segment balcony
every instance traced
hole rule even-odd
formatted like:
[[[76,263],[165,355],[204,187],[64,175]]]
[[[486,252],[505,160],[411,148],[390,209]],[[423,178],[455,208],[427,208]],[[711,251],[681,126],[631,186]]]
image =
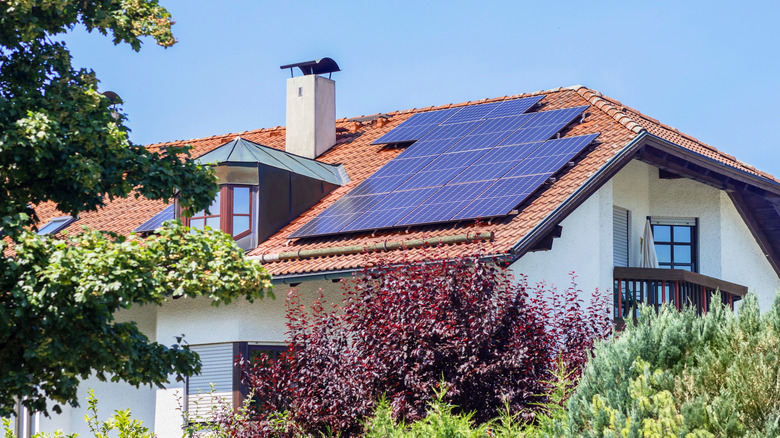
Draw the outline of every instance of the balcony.
[[[635,318],[638,314],[637,306],[642,303],[657,310],[662,304],[669,303],[679,310],[687,305],[695,308],[698,314],[706,312],[710,305],[713,292],[719,291],[720,299],[723,304],[727,305],[733,310],[734,303],[746,295],[747,287],[690,271],[674,269],[639,268],[627,267],[614,267],[614,308],[613,315],[617,326],[622,326],[624,318],[631,317]]]

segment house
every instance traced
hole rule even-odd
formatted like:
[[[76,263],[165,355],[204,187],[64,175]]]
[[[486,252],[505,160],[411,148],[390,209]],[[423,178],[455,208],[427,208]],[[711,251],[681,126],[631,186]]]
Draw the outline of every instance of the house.
[[[544,281],[567,287],[571,270],[578,274],[578,286],[587,293],[596,289],[615,291],[614,318],[624,318],[635,301],[691,303],[701,308],[712,290],[720,289],[722,301],[733,306],[749,290],[758,294],[761,307],[767,309],[780,286],[780,180],[589,88],[576,86],[462,103],[335,120],[335,82],[325,77],[339,68],[327,59],[282,67],[304,72],[287,81],[287,126],[151,145],[150,149],[190,143],[194,155],[215,166],[223,188],[210,213],[198,212],[186,222],[193,227],[215,226],[234,236],[241,247],[273,274],[279,298],[291,284],[307,295],[322,290],[335,301],[340,295],[338,280],[352,275],[367,262],[366,253],[380,255],[391,261],[422,259],[426,246],[442,244],[446,254],[471,254],[489,241],[493,252],[516,273],[527,275],[529,283]],[[177,409],[185,405],[195,412],[209,405],[209,397],[197,394],[214,383],[214,395],[236,404],[244,393],[232,364],[234,354],[281,350],[285,336],[284,299],[270,300],[212,308],[206,299],[179,299],[157,308],[133,308],[117,317],[134,321],[154,340],[170,344],[180,334],[203,358],[203,372],[184,385],[175,383],[162,390],[89,380],[83,383],[81,399],[93,387],[104,411],[129,408],[161,437],[180,436],[181,418]],[[178,206],[142,199],[117,199],[98,212],[85,213],[74,222],[47,205],[39,206],[40,228],[57,232],[73,224],[124,233],[153,231],[162,221],[179,215]],[[35,420],[42,431],[60,429],[87,435],[83,409],[65,408],[63,414]],[[639,268],[640,240],[648,220],[652,227],[661,269]]]

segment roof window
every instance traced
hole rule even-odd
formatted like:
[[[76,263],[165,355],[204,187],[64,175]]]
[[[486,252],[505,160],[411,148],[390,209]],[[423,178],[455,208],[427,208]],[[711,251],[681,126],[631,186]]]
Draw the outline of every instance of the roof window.
[[[44,225],[38,229],[37,234],[42,235],[52,235],[57,233],[63,230],[76,219],[71,216],[60,216],[52,219]]]

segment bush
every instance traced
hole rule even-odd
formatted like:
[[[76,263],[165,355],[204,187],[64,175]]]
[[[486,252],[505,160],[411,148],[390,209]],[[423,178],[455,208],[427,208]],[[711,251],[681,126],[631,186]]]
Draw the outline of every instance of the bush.
[[[778,436],[780,415],[780,300],[776,300],[771,310],[760,316],[756,297],[752,294],[747,296],[737,315],[716,303],[704,316],[699,317],[691,309],[681,312],[666,307],[657,313],[644,308],[636,325],[629,324],[622,335],[595,348],[593,357],[584,370],[581,381],[568,406],[571,436],[625,436],[629,437],[652,436]]]
[[[346,284],[342,304],[326,304],[322,296],[307,313],[295,291],[288,298],[288,351],[272,363],[265,358],[253,364],[243,360],[246,380],[256,395],[256,416],[258,423],[249,427],[268,435],[280,433],[278,414],[284,412],[286,434],[297,427],[306,433],[315,434],[327,431],[349,435],[362,432],[361,421],[373,414],[376,400],[385,397],[393,418],[409,422],[424,419],[435,389],[441,381],[449,388],[441,398],[458,413],[471,412],[476,423],[485,423],[505,406],[528,422],[548,399],[549,383],[557,356],[577,374],[594,339],[605,335],[610,329],[604,297],[589,308],[584,308],[575,286],[563,293],[542,287],[532,290],[523,281],[515,282],[496,261],[468,257],[446,261],[434,255],[426,263],[380,263]]]

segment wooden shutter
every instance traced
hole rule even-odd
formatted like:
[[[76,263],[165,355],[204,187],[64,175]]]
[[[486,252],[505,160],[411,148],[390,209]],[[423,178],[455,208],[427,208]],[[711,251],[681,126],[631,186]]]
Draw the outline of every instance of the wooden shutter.
[[[211,421],[214,410],[224,406],[232,408],[233,403],[234,355],[234,347],[232,343],[214,344],[189,347],[199,355],[202,367],[199,375],[189,377],[187,385],[187,407],[190,422]]]
[[[613,252],[614,266],[625,267],[629,267],[629,210],[617,206],[613,206]]]

